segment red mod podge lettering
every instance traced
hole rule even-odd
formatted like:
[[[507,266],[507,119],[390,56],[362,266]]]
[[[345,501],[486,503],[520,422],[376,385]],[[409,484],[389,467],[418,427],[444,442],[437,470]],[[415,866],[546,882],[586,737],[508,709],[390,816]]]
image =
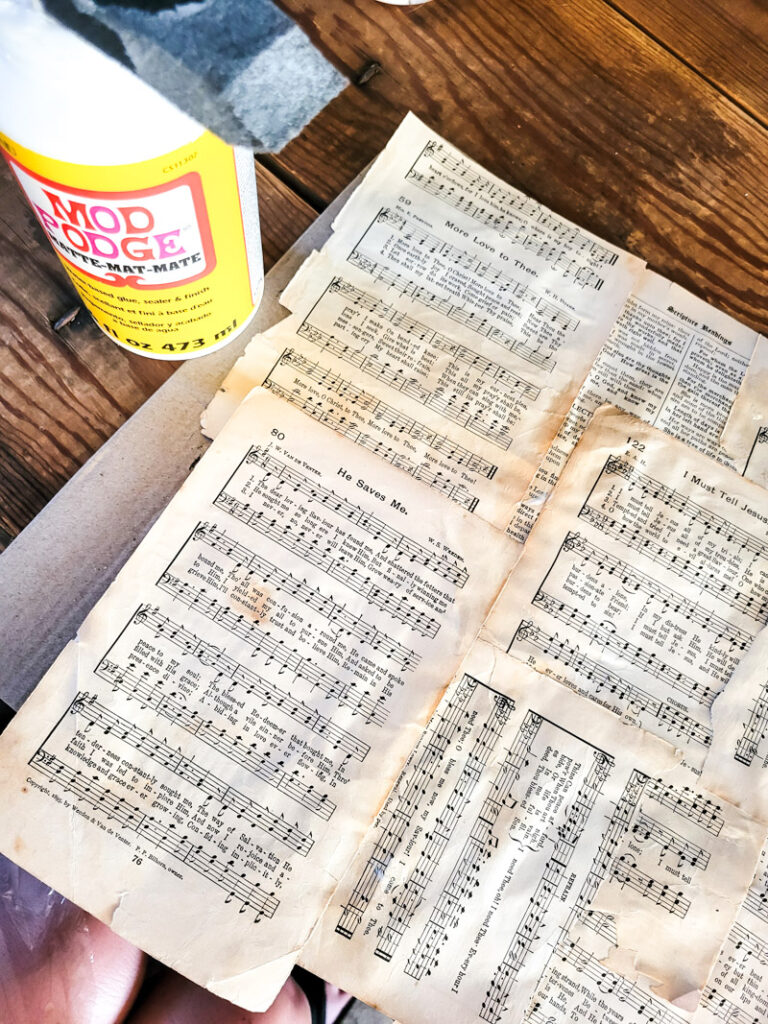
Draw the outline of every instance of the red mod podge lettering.
[[[260,299],[263,281],[252,154],[231,148],[207,131],[186,147],[142,163],[105,167],[67,164],[36,154],[0,134],[0,145],[40,224],[99,326],[121,346],[158,358],[183,358],[207,352],[231,340],[247,323]]]
[[[192,172],[169,183],[133,193],[96,193],[60,186],[40,178],[14,161],[9,161],[51,243],[64,261],[88,276],[107,283],[128,285],[137,288],[154,289],[195,281],[209,273],[217,264],[200,176]]]

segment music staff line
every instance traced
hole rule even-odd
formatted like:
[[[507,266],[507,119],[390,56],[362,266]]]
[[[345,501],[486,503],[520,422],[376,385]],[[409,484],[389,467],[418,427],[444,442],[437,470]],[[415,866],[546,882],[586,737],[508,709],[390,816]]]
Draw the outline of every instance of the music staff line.
[[[511,700],[497,695],[490,713],[474,741],[458,779],[452,789],[445,805],[436,817],[431,833],[425,836],[425,844],[420,853],[415,866],[393,899],[387,922],[376,945],[374,954],[386,962],[390,961],[403,938],[439,864],[442,855],[449,843],[464,809],[473,793],[502,733],[510,712]]]
[[[757,962],[764,966],[768,965],[768,942],[762,941],[743,925],[737,921],[732,927],[729,935],[735,951],[742,954],[744,958],[754,957]]]
[[[86,732],[95,726],[106,736],[112,736],[124,742],[193,786],[207,797],[215,800],[226,811],[234,811],[237,817],[272,836],[303,857],[309,855],[315,840],[282,816],[246,796],[210,771],[199,767],[194,758],[189,757],[113,712],[97,700],[97,695],[81,692],[74,698],[68,710],[71,714],[84,719]],[[288,775],[276,767],[275,775]],[[331,814],[323,814],[326,820]]]
[[[619,655],[630,664],[670,687],[691,697],[698,702],[702,693],[710,691],[708,687],[697,684],[695,680],[659,659],[654,652],[647,653],[641,646],[632,643],[612,628],[600,625],[587,614],[539,589],[531,602],[534,607],[542,609],[554,618],[574,628],[583,636],[605,650],[609,650]]]
[[[619,475],[638,488],[644,496],[659,500],[666,506],[683,514],[693,522],[700,522],[708,532],[721,537],[728,543],[736,543],[743,549],[768,561],[768,545],[749,532],[737,526],[730,521],[680,493],[676,489],[661,482],[637,469],[632,462],[619,456],[609,456],[600,473],[606,475],[615,474]]]
[[[570,965],[580,974],[592,981],[603,995],[614,995],[624,1004],[636,1012],[640,1020],[645,1019],[650,1024],[686,1024],[688,1018],[674,1013],[668,1005],[656,1000],[646,991],[638,985],[606,969],[595,956],[587,951],[576,942],[570,941],[564,936],[555,948],[553,959]]]
[[[432,638],[437,635],[441,625],[437,619],[420,610],[404,597],[399,597],[376,583],[372,575],[364,576],[356,566],[350,568],[344,559],[333,555],[330,548],[322,549],[318,547],[318,542],[306,537],[306,530],[292,529],[277,518],[267,518],[263,512],[252,508],[249,503],[242,502],[225,492],[221,492],[214,500],[214,505],[232,517],[323,571],[328,576],[340,582],[372,604],[426,637]]]
[[[630,684],[617,673],[605,668],[597,661],[590,658],[576,646],[547,633],[530,620],[522,620],[508,648],[508,652],[517,643],[526,643],[574,670],[594,687],[593,691],[596,696],[603,692],[621,702],[625,709],[636,715],[647,714],[676,735],[708,747],[712,741],[712,729],[662,699],[656,697],[634,684]]]
[[[645,792],[648,797],[716,837],[720,834],[726,822],[721,813],[722,808],[708,797],[703,799],[686,785],[680,790],[662,781],[649,778],[645,785]]]
[[[367,235],[377,223],[383,223],[397,231],[404,240],[415,242],[418,248],[431,255],[443,257],[454,266],[458,266],[497,287],[499,295],[509,295],[531,305],[552,322],[565,330],[576,331],[580,324],[579,318],[569,313],[557,303],[541,295],[527,283],[516,280],[472,253],[418,227],[393,209],[382,208],[354,249],[359,248]]]
[[[373,697],[368,689],[361,692],[355,680],[342,680],[321,669],[310,657],[299,654],[297,648],[289,648],[282,639],[277,640],[241,614],[187,582],[165,572],[155,586],[185,606],[194,609],[212,622],[219,624],[230,634],[238,637],[266,659],[266,664],[276,663],[279,671],[287,669],[300,679],[351,711],[353,715],[359,715],[367,722],[380,726],[385,723],[389,715],[385,695]],[[147,606],[143,609],[147,626],[155,631],[156,635],[165,636],[172,630],[183,637],[188,632],[161,613],[158,609]]]
[[[703,562],[677,556],[662,545],[644,535],[644,527],[640,525],[633,527],[586,504],[579,512],[579,518],[589,523],[602,533],[619,540],[629,548],[637,551],[655,563],[662,566],[722,602],[762,625],[768,620],[768,593],[760,597],[747,593],[719,580],[715,574],[706,571]],[[751,636],[742,630],[743,636]]]
[[[352,304],[403,330],[406,335],[420,342],[427,342],[440,351],[452,356],[455,362],[460,363],[501,385],[509,392],[518,391],[533,402],[538,398],[541,388],[509,368],[501,365],[439,332],[341,277],[337,276],[326,287],[324,295],[340,295]],[[406,296],[442,313],[448,318],[513,352],[542,369],[550,370],[551,355],[543,355],[537,350],[533,350],[525,343],[506,336],[486,318],[478,320],[475,313],[466,313],[462,307],[452,305],[422,286],[403,278],[401,274],[390,271],[354,250],[347,258],[348,262],[365,270]],[[313,309],[323,300],[322,295]],[[310,322],[308,316],[304,322]]]
[[[621,854],[614,860],[610,870],[610,879],[618,883],[622,889],[626,887],[637,893],[642,897],[665,909],[669,914],[682,918],[686,917],[691,905],[682,890],[676,890],[668,883],[661,883],[638,868],[636,861],[630,854]]]
[[[706,1009],[726,1024],[764,1024],[764,1014],[750,1015],[745,1008],[737,1005],[724,996],[721,991],[712,985],[707,985],[703,990],[700,1006]]]
[[[161,635],[205,666],[214,669],[218,678],[229,678],[233,685],[240,686],[247,695],[253,695],[265,703],[285,713],[295,721],[326,740],[349,756],[363,762],[370,750],[369,745],[304,703],[253,671],[245,667],[214,645],[202,641],[190,632],[182,629],[163,616],[157,616],[157,621],[149,620],[146,610],[141,607],[134,615],[132,621],[157,635]]]
[[[562,246],[550,241],[525,223],[521,224],[516,216],[498,212],[492,207],[487,207],[470,199],[448,179],[441,183],[434,174],[424,174],[412,168],[407,175],[408,180],[427,194],[431,195],[483,225],[492,228],[509,241],[548,263],[566,279],[571,279],[582,288],[590,287],[598,292],[606,281],[594,269],[574,258],[569,258]]]
[[[385,425],[442,454],[448,461],[491,480],[495,475],[499,467],[440,433],[353,385],[349,380],[306,358],[294,349],[287,349],[282,354],[279,362],[304,375],[330,392],[337,394]]]
[[[478,194],[486,194],[488,198],[498,200],[536,225],[540,225],[547,233],[556,235],[564,245],[575,247],[578,251],[592,253],[597,262],[613,265],[618,261],[618,255],[598,239],[588,235],[577,226],[563,219],[534,200],[503,182],[491,180],[479,167],[471,167],[465,159],[452,153],[440,143],[431,140],[425,146],[420,156],[440,164],[461,180],[466,188],[475,189]]]
[[[381,363],[377,354],[367,355],[361,350],[341,342],[334,336],[305,321],[297,328],[297,334],[322,350],[329,351],[343,361],[358,368],[364,374],[375,380],[379,380],[424,406],[430,408],[469,432],[504,450],[508,450],[512,442],[508,423],[495,418],[489,424],[482,418],[484,411],[479,405],[474,412],[469,410],[469,401],[458,404],[437,391],[433,392],[422,386],[415,377],[407,375],[403,369],[393,369],[389,362]]]
[[[329,427],[361,447],[379,456],[423,483],[445,495],[461,507],[473,513],[479,501],[463,484],[457,484],[440,470],[433,471],[428,464],[414,462],[384,440],[362,430],[339,410],[331,406],[324,406],[320,400],[308,395],[302,396],[268,378],[263,385],[275,394],[299,408],[319,422]]]
[[[747,892],[743,905],[745,910],[768,925],[768,891],[763,890],[761,893],[752,887]]]
[[[742,734],[737,741],[734,760],[749,767],[759,752],[760,744],[768,734],[768,682],[762,684],[757,695],[752,702],[747,720]]]
[[[480,884],[477,880],[483,861],[490,857],[490,849],[499,843],[493,831],[503,807],[509,806],[510,796],[530,753],[531,745],[541,725],[541,719],[527,712],[489,788],[478,815],[457,859],[404,968],[406,974],[418,981],[437,966],[442,943],[447,940],[449,930],[455,927],[467,901],[472,898],[473,890]]]
[[[546,915],[568,877],[567,870],[578,843],[589,820],[597,799],[613,763],[601,753],[594,752],[594,761],[578,790],[565,822],[558,828],[556,843],[508,948],[502,960],[496,969],[478,1015],[491,1024],[498,1024],[507,1007],[507,1001],[519,974],[536,942]]]
[[[191,709],[183,700],[177,699],[175,691],[167,694],[158,683],[153,683],[148,672],[141,673],[133,662],[124,668],[114,661],[103,658],[93,673],[122,693],[184,730],[261,781],[287,796],[323,820],[329,820],[336,809],[336,804],[324,793],[307,784],[275,762],[255,750],[257,744],[245,745],[212,719],[203,717],[200,711]]]
[[[686,864],[695,869],[706,870],[710,862],[710,854],[699,845],[686,839],[641,810],[633,822],[631,832],[638,842],[646,842],[651,841],[660,847],[659,858],[663,858],[667,853],[671,853],[678,858],[677,866],[681,867]]]
[[[633,770],[616,802],[589,869],[563,928],[563,934],[568,934],[577,922],[584,924],[597,934],[613,940],[615,936],[615,925],[611,915],[601,912],[596,913],[590,907],[600,886],[607,877],[610,866],[620,842],[628,833],[632,819],[638,807],[648,777],[637,770]]]
[[[273,917],[280,904],[274,893],[264,891],[259,882],[248,880],[246,873],[237,871],[233,861],[222,863],[221,858],[203,851],[203,844],[196,844],[186,835],[177,836],[174,822],[165,828],[152,816],[145,813],[94,779],[87,779],[80,770],[74,770],[53,755],[41,749],[33,757],[29,764],[48,778],[105,816],[107,820],[114,820],[123,828],[132,831],[226,892],[225,904],[235,901],[241,904],[239,913],[244,913],[250,908],[256,912],[254,923]]]
[[[381,263],[353,249],[347,257],[347,262],[367,274],[375,281],[381,281],[401,295],[440,313],[448,319],[536,367],[550,373],[554,367],[553,351],[543,352],[540,345],[535,348],[528,342],[515,337],[496,325],[488,316],[468,310],[463,306],[452,303],[410,279],[407,275],[389,269]],[[375,305],[369,312],[378,312],[378,308],[391,311],[392,315],[379,314],[392,322],[394,326],[405,325],[405,333],[422,341],[429,339],[436,348],[456,355],[482,372],[498,367],[493,377],[510,390],[519,389],[523,395],[535,401],[541,389],[509,369],[500,366],[429,328],[408,315],[375,299],[370,299]],[[354,288],[339,278],[349,289]]]
[[[306,581],[298,579],[217,528],[215,524],[200,523],[193,533],[194,540],[201,542],[234,561],[236,568],[244,568],[249,575],[257,574],[260,582],[269,583],[300,601],[322,616],[330,625],[366,644],[405,671],[414,671],[422,659],[418,653],[394,641],[385,633],[363,619],[361,614],[355,614],[331,596],[326,596]],[[188,584],[182,584],[204,600],[205,588],[199,590]],[[173,567],[172,562],[166,573]]]
[[[316,483],[271,454],[266,448],[252,447],[244,458],[245,465],[256,465],[265,472],[265,478],[271,477],[278,483],[284,483],[291,489],[312,501],[316,501],[329,511],[357,526],[376,540],[380,540],[397,554],[432,571],[437,575],[459,587],[463,587],[468,579],[468,571],[449,558],[437,555],[401,531],[396,530],[380,519],[360,506],[341,497],[332,490]]]
[[[568,532],[561,546],[561,551],[577,553],[585,561],[595,566],[601,574],[618,579],[628,592],[641,593],[661,604],[664,610],[682,614],[689,620],[716,634],[718,639],[725,639],[741,650],[746,650],[752,642],[752,636],[698,603],[686,597],[636,568],[591,543],[582,535],[576,532]],[[720,691],[692,682],[690,693],[681,687],[677,687],[704,706],[709,706]]]
[[[471,677],[464,676],[445,708],[428,726],[426,741],[414,765],[406,764],[378,823],[374,848],[342,911],[335,932],[348,940],[353,937],[376,890],[383,878],[419,806],[419,798],[468,719],[470,707],[477,689],[483,685]]]

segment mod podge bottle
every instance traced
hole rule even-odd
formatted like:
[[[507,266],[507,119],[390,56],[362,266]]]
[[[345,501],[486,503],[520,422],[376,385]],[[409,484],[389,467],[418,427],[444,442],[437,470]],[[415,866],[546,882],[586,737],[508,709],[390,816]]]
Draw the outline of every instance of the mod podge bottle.
[[[0,148],[40,223],[83,300],[102,330],[119,345],[152,358],[177,359],[202,355],[229,342],[244,329],[259,303],[264,285],[253,153],[227,144],[182,112],[123,66],[44,14],[32,0],[0,0]]]

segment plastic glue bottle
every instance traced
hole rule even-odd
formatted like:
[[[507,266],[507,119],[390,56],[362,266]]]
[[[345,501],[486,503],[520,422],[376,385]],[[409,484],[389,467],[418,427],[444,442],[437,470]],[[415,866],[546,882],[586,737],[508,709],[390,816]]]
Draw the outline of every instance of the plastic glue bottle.
[[[182,359],[204,354],[228,343],[244,329],[259,304],[263,289],[263,270],[253,156],[249,150],[228,145],[178,109],[126,68],[46,15],[33,0],[0,0],[0,149],[82,299],[103,331],[120,346],[156,359]]]

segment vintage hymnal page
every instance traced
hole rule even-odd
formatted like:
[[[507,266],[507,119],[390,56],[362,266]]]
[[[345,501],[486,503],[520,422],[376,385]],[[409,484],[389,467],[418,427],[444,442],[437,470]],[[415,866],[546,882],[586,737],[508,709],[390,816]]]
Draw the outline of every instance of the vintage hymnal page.
[[[509,532],[516,540],[524,541],[555,484],[567,460],[595,411],[606,402],[634,415],[709,456],[742,471],[743,460],[732,460],[720,447],[720,438],[759,337],[755,332],[652,271],[646,269],[634,293],[628,299],[529,488],[510,525]]]
[[[768,339],[760,336],[722,436],[723,447],[744,475],[764,487],[768,486]]]
[[[2,737],[0,850],[134,943],[216,993],[249,1008],[268,1006],[472,639],[514,560],[515,548],[502,533],[470,518],[450,503],[261,390],[245,401]]]
[[[713,743],[712,708],[768,620],[768,516],[764,491],[732,471],[633,418],[609,409],[598,412],[567,466],[487,624],[485,636],[516,657],[685,751],[685,763],[698,774]],[[721,793],[738,805],[742,793],[724,784]]]
[[[768,1015],[768,846],[762,850],[758,870],[715,964],[703,993],[700,1006],[694,1018],[694,1024],[763,1024]]]
[[[675,748],[630,725],[495,649],[478,642],[445,695],[299,960],[306,966],[406,1022],[535,1022],[578,1020],[678,1024],[689,1018],[750,880],[765,831],[733,807],[690,785]]]
[[[206,432],[213,435],[253,384],[262,384],[311,416],[451,498],[457,505],[504,529],[626,300],[640,279],[643,263],[574,225],[500,181],[409,114],[337,218],[332,236],[321,252],[309,258],[280,298],[293,315],[254,340],[223,385],[203,420]]]

